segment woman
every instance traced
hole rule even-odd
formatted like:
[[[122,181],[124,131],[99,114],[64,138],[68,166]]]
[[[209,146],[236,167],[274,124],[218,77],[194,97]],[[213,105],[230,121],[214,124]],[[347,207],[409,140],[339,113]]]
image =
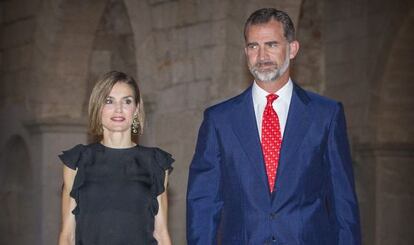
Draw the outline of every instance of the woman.
[[[96,143],[85,145],[78,145],[69,150],[65,151],[59,156],[64,164],[63,170],[64,182],[62,198],[62,227],[58,245],[144,245],[153,244],[170,245],[171,243],[167,228],[167,195],[166,190],[168,173],[171,169],[172,160],[171,155],[157,148],[152,148],[136,145],[132,139],[132,134],[142,133],[144,112],[142,98],[138,87],[133,78],[121,72],[112,71],[106,74],[98,81],[93,89],[89,103],[89,127],[92,134],[98,139]]]

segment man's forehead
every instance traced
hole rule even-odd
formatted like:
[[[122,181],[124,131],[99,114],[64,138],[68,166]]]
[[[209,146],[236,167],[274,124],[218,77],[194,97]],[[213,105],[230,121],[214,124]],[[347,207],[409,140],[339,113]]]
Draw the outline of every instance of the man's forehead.
[[[246,35],[247,42],[253,41],[257,39],[259,39],[262,41],[266,41],[264,40],[270,41],[275,40],[284,39],[284,32],[283,27],[279,22],[275,23],[267,23],[255,25],[250,26],[247,30]]]

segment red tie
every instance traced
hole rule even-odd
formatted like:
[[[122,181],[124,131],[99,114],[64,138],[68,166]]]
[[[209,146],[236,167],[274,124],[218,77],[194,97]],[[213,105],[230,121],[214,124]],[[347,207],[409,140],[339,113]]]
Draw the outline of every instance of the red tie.
[[[262,142],[261,140],[263,154],[265,163],[266,171],[268,178],[270,192],[273,192],[275,183],[277,170],[279,159],[280,151],[282,140],[280,128],[279,119],[277,114],[273,108],[272,103],[279,97],[274,94],[270,94],[266,96],[267,98],[267,104],[264,111],[263,115],[262,124]]]

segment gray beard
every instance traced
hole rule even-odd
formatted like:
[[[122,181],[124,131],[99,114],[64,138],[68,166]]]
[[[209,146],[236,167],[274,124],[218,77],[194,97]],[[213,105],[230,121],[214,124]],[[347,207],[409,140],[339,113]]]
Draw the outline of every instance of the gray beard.
[[[266,82],[270,82],[275,81],[279,78],[286,72],[289,67],[290,61],[289,57],[290,51],[290,49],[288,48],[284,62],[280,68],[276,68],[266,72],[261,72],[257,66],[257,64],[254,66],[249,66],[249,69],[254,78],[259,81]]]

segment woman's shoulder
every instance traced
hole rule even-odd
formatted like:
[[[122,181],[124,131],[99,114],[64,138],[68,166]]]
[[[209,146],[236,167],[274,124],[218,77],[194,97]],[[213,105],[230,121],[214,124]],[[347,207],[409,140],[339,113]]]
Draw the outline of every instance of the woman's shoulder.
[[[74,170],[78,167],[79,163],[82,159],[86,157],[84,156],[89,154],[86,153],[96,148],[96,143],[92,143],[90,144],[78,144],[66,150],[63,150],[62,153],[58,156],[63,163],[70,168]]]
[[[155,165],[165,170],[170,169],[172,169],[171,165],[174,161],[172,155],[168,152],[158,147],[154,147],[138,145],[137,149],[140,155],[145,155],[145,156],[150,158],[154,164]]]
[[[145,153],[151,154],[155,154],[160,152],[164,152],[168,154],[170,154],[158,147],[152,146],[137,145],[137,148],[141,151]]]

